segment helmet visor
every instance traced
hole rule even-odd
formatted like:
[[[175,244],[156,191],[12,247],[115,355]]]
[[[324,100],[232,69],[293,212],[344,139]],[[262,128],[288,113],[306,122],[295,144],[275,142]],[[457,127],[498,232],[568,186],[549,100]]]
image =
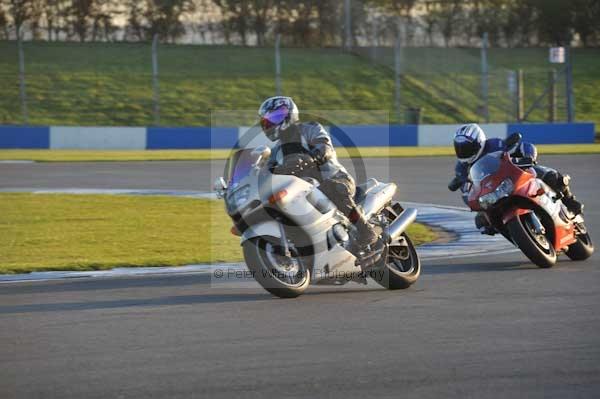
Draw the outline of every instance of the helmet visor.
[[[287,107],[283,106],[275,110],[268,112],[261,118],[260,123],[262,128],[265,132],[280,124],[285,121],[285,120],[289,114],[289,111]]]
[[[456,157],[462,160],[467,160],[471,158],[476,155],[479,151],[481,147],[479,142],[463,138],[460,138],[454,141],[454,148],[456,153]]]

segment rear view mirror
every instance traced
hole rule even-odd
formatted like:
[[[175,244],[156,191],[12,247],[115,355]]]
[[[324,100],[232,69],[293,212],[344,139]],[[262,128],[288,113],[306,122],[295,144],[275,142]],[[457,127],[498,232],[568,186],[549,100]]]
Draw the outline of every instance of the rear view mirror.
[[[223,177],[220,177],[215,180],[213,187],[215,192],[218,198],[223,198],[227,189],[227,184]]]

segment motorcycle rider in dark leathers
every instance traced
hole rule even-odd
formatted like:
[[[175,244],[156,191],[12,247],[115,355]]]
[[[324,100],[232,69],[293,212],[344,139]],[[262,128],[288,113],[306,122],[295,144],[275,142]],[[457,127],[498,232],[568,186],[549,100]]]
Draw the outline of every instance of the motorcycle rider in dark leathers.
[[[456,132],[454,138],[454,148],[458,159],[455,169],[455,176],[448,186],[451,191],[455,191],[462,187],[464,193],[464,186],[468,179],[468,174],[471,166],[485,154],[498,151],[508,151],[514,163],[522,168],[529,168],[553,190],[562,196],[562,200],[566,207],[574,214],[580,214],[583,210],[583,206],[573,195],[569,187],[570,177],[562,174],[556,170],[542,165],[537,165],[537,149],[533,144],[523,141],[519,136],[519,141],[510,145],[500,138],[493,138],[487,139],[485,134],[478,124],[467,124],[460,127]],[[487,220],[483,214],[478,213],[475,219],[476,227],[486,234],[494,234],[495,232],[488,224]]]
[[[290,97],[276,96],[267,99],[262,103],[258,111],[261,127],[265,135],[276,144],[272,151],[269,166],[275,174],[293,174],[299,177],[312,177],[319,181],[319,188],[356,227],[359,237],[349,249],[357,258],[363,266],[372,264],[379,259],[384,246],[383,242],[371,224],[367,221],[355,202],[356,185],[354,179],[338,161],[329,133],[318,122],[300,122],[298,108]]]

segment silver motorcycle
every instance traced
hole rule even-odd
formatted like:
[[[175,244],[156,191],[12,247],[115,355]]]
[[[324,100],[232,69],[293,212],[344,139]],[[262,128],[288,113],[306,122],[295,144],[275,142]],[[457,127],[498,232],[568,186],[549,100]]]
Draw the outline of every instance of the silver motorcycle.
[[[218,197],[224,199],[227,212],[234,224],[232,232],[240,237],[246,264],[251,274],[264,289],[278,297],[289,298],[300,296],[311,283],[323,285],[342,285],[351,281],[366,284],[368,276],[387,289],[404,289],[416,282],[421,272],[420,260],[413,244],[405,231],[416,220],[417,209],[405,209],[393,199],[398,187],[392,183],[382,183],[372,178],[358,186],[355,200],[368,220],[375,226],[385,243],[385,248],[379,260],[368,267],[363,267],[354,255],[348,250],[354,241],[360,239],[355,226],[340,212],[329,198],[319,190],[319,184],[316,179],[307,177],[302,178],[288,174],[275,174],[267,165],[271,152],[269,147],[261,146],[254,149],[243,149],[233,152],[226,165],[226,177],[217,178],[214,187]]]

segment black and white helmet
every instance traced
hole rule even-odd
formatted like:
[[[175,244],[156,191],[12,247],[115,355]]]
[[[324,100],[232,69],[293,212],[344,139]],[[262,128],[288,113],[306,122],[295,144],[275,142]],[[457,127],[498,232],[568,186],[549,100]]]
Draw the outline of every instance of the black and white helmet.
[[[486,136],[484,132],[478,124],[467,124],[460,127],[456,132],[454,138],[454,147],[456,155],[461,162],[472,163],[480,157],[484,149],[486,140]]]
[[[262,129],[265,134],[270,140],[275,141],[279,138],[280,131],[288,128],[291,124],[296,123],[299,119],[299,112],[297,107],[292,98],[283,96],[275,96],[267,99],[260,105],[258,112]]]

